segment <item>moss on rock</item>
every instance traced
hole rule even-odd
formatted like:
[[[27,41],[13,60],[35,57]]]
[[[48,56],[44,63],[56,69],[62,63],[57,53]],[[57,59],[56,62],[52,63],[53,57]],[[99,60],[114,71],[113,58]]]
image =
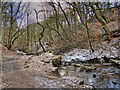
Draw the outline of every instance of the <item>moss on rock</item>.
[[[95,69],[97,68],[95,67],[85,66],[86,71],[96,70]]]
[[[53,60],[52,58],[52,63],[54,67],[59,67],[61,64],[62,56],[60,54],[59,56],[55,56]]]
[[[75,64],[72,66],[79,67],[80,67],[80,64]]]

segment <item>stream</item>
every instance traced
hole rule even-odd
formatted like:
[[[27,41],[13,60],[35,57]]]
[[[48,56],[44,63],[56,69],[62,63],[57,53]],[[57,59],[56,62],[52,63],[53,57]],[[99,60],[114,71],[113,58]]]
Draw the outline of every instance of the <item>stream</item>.
[[[3,68],[2,68],[4,76],[3,79],[4,83],[6,83],[6,86],[4,87],[22,87],[41,88],[84,88],[82,87],[89,88],[120,88],[120,66],[114,63],[110,62],[105,62],[105,57],[108,58],[108,57],[113,59],[117,57],[118,57],[117,52],[114,48],[113,48],[112,52],[101,50],[91,53],[90,54],[89,50],[83,49],[75,49],[72,51],[68,53],[63,54],[62,57],[62,67],[58,69],[58,73],[61,74],[57,76],[57,78],[52,77],[53,75],[50,78],[48,74],[52,73],[51,72],[51,69],[56,68],[49,63],[43,63],[43,62],[39,60],[46,57],[40,56],[36,56],[37,58],[25,55],[18,55],[15,57],[7,57],[7,59],[3,61]],[[48,55],[47,58],[52,56],[51,52],[47,54],[44,55]],[[19,78],[19,81],[15,81],[18,80]],[[24,66],[27,65],[27,67]],[[26,62],[27,60],[27,64]]]
[[[108,59],[113,58],[113,59],[117,57],[118,57],[118,52],[115,48],[111,48],[111,50],[106,50],[100,49],[94,52],[90,52],[89,50],[85,49],[75,49],[72,51],[68,53],[65,53],[63,56],[63,58],[62,63],[63,61],[63,66],[67,67],[66,68],[65,71],[66,69],[67,74],[73,76],[77,77],[80,81],[84,82],[85,85],[89,85],[96,88],[120,88],[120,66],[115,64],[108,61],[107,60],[107,63],[105,59],[110,58]]]
[[[78,77],[77,78],[81,81],[79,82],[84,81],[84,84],[87,85],[97,88],[120,88],[120,67],[115,65],[111,63],[104,63],[102,64],[81,64],[80,67],[71,66],[67,66],[65,70],[67,73],[67,75]],[[84,69],[85,66],[94,67],[96,68],[93,70]]]

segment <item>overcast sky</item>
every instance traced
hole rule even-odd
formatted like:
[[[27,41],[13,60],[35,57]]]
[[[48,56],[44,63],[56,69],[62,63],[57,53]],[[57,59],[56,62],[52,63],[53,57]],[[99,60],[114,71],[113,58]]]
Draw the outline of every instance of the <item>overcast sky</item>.
[[[35,16],[36,18],[34,10],[35,9],[38,11],[42,9],[41,5],[39,4],[43,1],[45,2],[45,1],[49,2],[47,1],[52,1],[50,0],[23,0],[24,2],[29,1],[30,1],[30,11],[32,11],[31,15],[29,16],[30,20],[29,22],[30,24],[36,22],[36,20]],[[43,15],[41,14],[39,14],[39,21],[42,21],[43,19]],[[26,21],[26,17],[23,22],[23,26],[25,24],[27,20]],[[113,2],[117,1],[120,1],[120,0],[108,0]],[[107,0],[97,0],[99,1],[103,1],[101,2],[105,1],[109,1]],[[58,1],[66,1],[64,0],[57,0]],[[75,1],[73,0],[66,0],[68,1]],[[15,1],[21,1],[19,0],[12,0]],[[83,1],[90,1],[88,0],[82,0]],[[90,0],[92,1],[98,1],[96,0]],[[51,0],[53,1],[57,1],[55,0]],[[77,0],[77,1],[81,1],[81,0]],[[17,21],[20,22],[20,20]],[[10,1],[11,0],[9,0],[9,1]],[[65,6],[64,5],[64,7],[65,7]]]
[[[32,11],[30,15],[29,16],[29,24],[36,22],[36,15],[34,11],[35,8],[37,11],[38,11],[42,9],[40,5],[41,2],[30,2],[29,8],[28,12],[29,10],[29,12]],[[23,22],[22,21],[22,26],[26,24],[27,22],[27,17],[25,15]],[[40,21],[44,20],[43,19],[42,13],[41,15],[39,12],[39,19],[38,17],[39,21]],[[20,23],[21,19],[21,17],[18,21],[18,25]],[[23,3],[24,5],[24,2]]]
[[[24,2],[46,2],[44,1],[49,2],[54,1],[54,2],[58,1],[62,2],[60,1],[67,1],[71,2],[76,1],[84,2],[88,1],[97,2],[108,2],[106,1],[115,2],[120,2],[120,0],[22,0]],[[9,2],[13,1],[14,2],[20,2],[21,0],[3,0],[5,1],[9,1]]]

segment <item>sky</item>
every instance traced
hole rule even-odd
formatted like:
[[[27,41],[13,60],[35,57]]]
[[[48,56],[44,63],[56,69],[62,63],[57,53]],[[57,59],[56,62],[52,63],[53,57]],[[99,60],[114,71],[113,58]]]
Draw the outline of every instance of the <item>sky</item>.
[[[87,2],[86,1],[99,2],[108,2],[106,1],[115,2],[120,2],[120,0],[22,0],[24,2],[45,2],[45,1],[49,2],[54,1],[54,2],[58,1],[62,2],[60,1],[67,1],[71,2],[76,1],[85,2],[83,1]],[[12,2],[10,1],[16,2],[20,2],[21,0],[3,0],[5,1],[9,1]]]
[[[36,15],[34,9],[36,9],[38,11],[43,10],[43,7],[45,6],[41,6],[41,2],[30,2],[29,9],[30,7],[30,11],[32,11],[29,17],[29,24],[37,22],[36,21]],[[39,21],[43,21],[43,17],[44,17],[42,13],[39,13],[38,21],[41,22]],[[22,25],[22,26],[26,24],[24,23],[27,23],[27,17],[25,17],[23,22]],[[20,18],[18,21],[18,24],[21,20]],[[24,5],[24,2],[23,3]]]
[[[48,2],[48,1],[51,1],[51,0],[22,0],[23,1],[23,4],[27,2],[30,2],[30,11],[32,11],[30,16],[29,16],[30,20],[29,20],[29,24],[36,22],[36,16],[35,15],[34,9],[36,9],[38,11],[42,9],[42,7],[40,6],[40,3],[43,1],[44,1],[44,2],[47,1]],[[23,20],[22,27],[28,21],[26,19],[27,19],[27,17],[24,18],[24,21]],[[39,21],[41,21],[44,20],[42,19],[43,16],[42,16],[42,14],[39,14],[39,18],[38,19],[39,19]],[[89,1],[89,0],[77,0],[77,1]],[[120,1],[120,0],[109,0],[115,2],[115,1]],[[98,0],[98,1],[108,1],[108,0]],[[13,1],[17,2],[17,1],[20,1],[20,0],[12,0]],[[21,19],[18,20],[18,24],[19,24]],[[64,0],[57,0],[57,1],[64,1]],[[76,0],[69,0],[69,1],[76,1]],[[52,0],[52,1],[56,1],[56,0]],[[91,1],[95,1],[95,0],[91,0]],[[11,0],[9,0],[10,2]],[[68,1],[68,0],[65,0]],[[97,0],[96,0],[97,1]],[[33,2],[34,1],[34,2]]]
[[[35,8],[37,11],[41,10],[40,3],[41,2],[30,2],[29,8],[30,10],[28,11],[32,11],[30,15],[29,16],[29,24],[36,22],[36,15],[34,11]],[[25,16],[21,26],[25,25],[27,22],[27,16]],[[39,14],[39,19],[38,17],[39,20],[37,21],[41,21],[41,19],[42,15]],[[22,18],[18,19],[18,25],[20,23],[21,19]],[[23,3],[24,5],[24,2]]]

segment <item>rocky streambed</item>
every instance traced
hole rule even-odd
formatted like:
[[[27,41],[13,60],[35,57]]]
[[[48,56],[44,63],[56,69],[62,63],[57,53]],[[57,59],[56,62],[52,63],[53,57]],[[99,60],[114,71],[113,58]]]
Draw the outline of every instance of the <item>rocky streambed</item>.
[[[62,65],[66,67],[64,72],[66,71],[68,75],[71,75],[77,77],[79,80],[79,84],[88,85],[97,88],[120,88],[120,65],[119,50],[119,46],[117,47],[112,46],[114,45],[107,45],[107,43],[103,42],[102,44],[95,46],[95,50],[96,51],[92,52],[88,49],[75,49],[68,53],[63,54]]]
[[[41,87],[43,86],[49,88],[120,88],[120,66],[118,64],[110,62],[109,63],[101,62],[94,62],[93,64],[93,60],[91,64],[91,62],[85,63],[87,62],[75,62],[71,64],[68,64],[70,63],[63,61],[65,62],[62,62],[62,66],[57,68],[58,67],[53,67],[50,69],[53,75],[54,73],[55,77],[57,77],[56,79],[44,77],[45,78],[41,78],[40,74],[35,77],[35,81],[38,83],[36,87]],[[46,63],[45,64],[47,63],[50,64],[45,60]],[[65,65],[64,63],[69,63]],[[62,61],[65,59],[63,57],[63,59]],[[46,55],[48,55],[47,53]]]
[[[45,87],[56,88],[120,88],[120,67],[118,63],[114,63],[110,61],[114,59],[115,59],[119,56],[117,56],[117,51],[112,51],[115,53],[111,54],[103,52],[103,56],[102,54],[101,57],[94,52],[93,54],[90,54],[89,50],[83,49],[76,49],[68,53],[63,55],[62,58],[62,62],[60,67],[54,67],[50,70],[59,78],[55,79],[51,79],[45,78],[41,81],[41,76],[36,76],[35,79],[38,83],[38,86],[36,87],[40,87],[39,84],[42,85],[43,85],[44,82]],[[49,56],[49,54],[52,58],[54,55],[48,53],[48,54],[46,53],[44,57],[47,55],[47,59],[43,60],[46,64],[47,63],[49,62],[46,60],[51,60]],[[91,56],[93,56],[96,55],[96,57],[91,58]],[[111,57],[107,56],[105,56],[109,54],[110,56]],[[108,61],[105,60],[109,59],[108,60]],[[115,60],[118,61],[120,60]],[[41,57],[43,57],[42,55]],[[57,57],[58,59],[58,56]],[[99,57],[101,58],[98,58]]]
[[[120,67],[115,65],[112,63],[103,63],[101,64],[80,64],[80,66],[76,65],[77,66],[67,66],[64,70],[66,71],[62,71],[61,74],[62,74],[62,72],[65,74],[63,75],[68,75],[77,77],[78,79],[78,84],[82,85],[86,85],[96,88],[120,88]]]
[[[51,53],[44,53],[38,56],[30,55],[22,55],[24,54],[12,56],[7,56],[2,62],[2,87],[5,88],[53,88],[116,88],[120,88],[120,70],[118,54],[118,49],[113,47],[109,48],[108,47],[104,49],[102,48],[97,49],[95,52],[90,52],[90,50],[86,49],[75,49],[72,51],[68,53],[63,54],[62,56],[60,55],[54,55]]]

